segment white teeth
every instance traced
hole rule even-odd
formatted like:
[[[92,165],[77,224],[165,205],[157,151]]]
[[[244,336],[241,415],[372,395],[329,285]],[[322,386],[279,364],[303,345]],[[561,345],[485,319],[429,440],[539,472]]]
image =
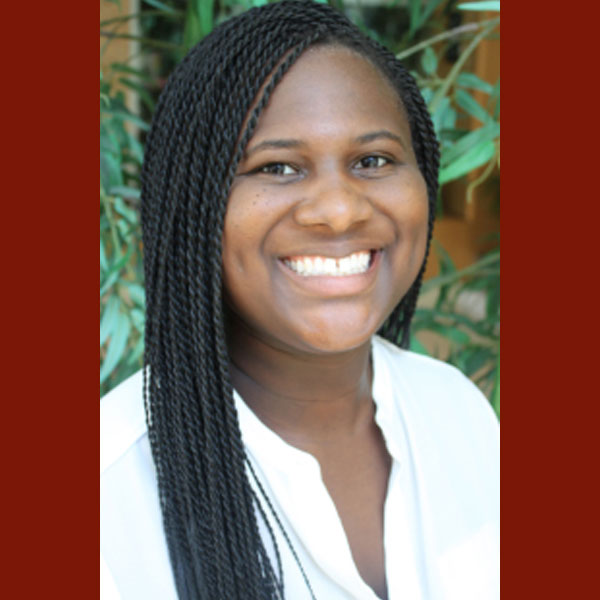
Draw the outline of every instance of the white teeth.
[[[367,271],[370,265],[371,251],[360,251],[339,259],[324,257],[300,257],[292,259],[284,259],[285,264],[294,271],[299,274],[305,276],[344,276],[363,273]]]

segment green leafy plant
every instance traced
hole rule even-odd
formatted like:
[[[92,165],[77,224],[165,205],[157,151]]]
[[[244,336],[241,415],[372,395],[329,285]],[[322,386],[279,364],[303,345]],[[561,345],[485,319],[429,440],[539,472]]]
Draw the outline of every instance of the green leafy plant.
[[[139,172],[143,157],[143,139],[165,76],[186,51],[225,19],[268,0],[143,0],[139,13],[121,15],[101,22],[101,35],[107,44],[116,39],[135,40],[139,45],[140,68],[127,61],[111,64],[101,76],[100,147],[101,173],[100,206],[101,394],[141,367],[143,350],[144,299],[139,216]],[[490,177],[499,164],[499,82],[486,82],[467,69],[470,59],[482,40],[495,35],[500,17],[448,27],[448,15],[453,11],[500,11],[499,1],[457,3],[452,0],[383,0],[375,7],[334,0],[328,3],[344,11],[361,29],[394,50],[412,71],[429,106],[441,146],[440,184],[445,184],[477,172],[466,187],[467,202],[473,202],[474,190]],[[431,304],[419,306],[414,318],[412,349],[439,356],[458,367],[480,385],[499,414],[499,249],[495,249],[465,269],[457,270],[450,257],[438,246],[440,275],[423,283],[424,295],[435,298]],[[123,90],[130,90],[140,98],[140,110],[135,114],[126,108]],[[462,309],[465,298],[475,295],[485,308],[477,314]],[[442,57],[451,45],[458,51],[448,71],[443,73]],[[426,348],[419,340],[424,331],[438,337],[441,345]],[[140,34],[123,33],[115,28],[136,19]],[[475,129],[465,127],[468,118],[478,124]],[[483,105],[475,98],[484,96]]]
[[[122,379],[140,367],[143,349],[144,291],[142,286],[141,251],[138,210],[139,190],[137,179],[143,156],[143,149],[135,131],[147,129],[148,125],[129,112],[125,106],[123,93],[113,93],[110,86],[101,76],[100,167],[100,295],[101,306],[100,337],[101,364],[100,373],[101,392],[107,390],[111,381]]]
[[[499,16],[444,32],[423,41],[397,54],[402,60],[416,54],[421,57],[417,70],[413,72],[431,112],[434,125],[441,144],[440,173],[440,186],[479,170],[479,175],[470,181],[466,190],[466,203],[472,202],[474,189],[483,183],[500,164],[499,81],[492,84],[465,69],[469,59],[481,41],[492,34],[499,24]],[[474,380],[487,395],[498,416],[500,405],[499,317],[500,257],[498,246],[469,267],[459,271],[443,248],[438,244],[440,275],[423,283],[424,296],[433,292],[435,300],[432,306],[419,305],[413,324],[412,348],[417,351],[436,355],[454,365]],[[435,46],[458,35],[471,37],[449,71],[443,76],[438,76],[439,62]],[[473,2],[458,5],[464,10],[499,10],[500,2]],[[460,309],[461,299],[476,298],[485,308],[482,315]],[[438,348],[425,347],[419,340],[419,332],[431,332],[443,341]],[[480,125],[474,129],[466,129],[460,125],[469,118]],[[473,91],[482,92],[487,101],[482,105],[474,98]]]
[[[499,356],[499,304],[500,296],[499,281],[500,257],[498,248],[492,251],[465,269],[457,270],[450,257],[439,246],[437,250],[440,257],[440,275],[423,283],[423,294],[432,290],[438,293],[432,307],[417,307],[413,325],[412,349],[427,354],[431,353],[419,341],[419,332],[433,333],[444,340],[443,348],[433,352],[471,377],[488,396],[495,410],[499,415],[499,393],[500,379]],[[481,300],[479,314],[473,315],[474,311],[461,308],[461,301],[470,298]],[[468,296],[469,292],[483,292],[482,296]]]

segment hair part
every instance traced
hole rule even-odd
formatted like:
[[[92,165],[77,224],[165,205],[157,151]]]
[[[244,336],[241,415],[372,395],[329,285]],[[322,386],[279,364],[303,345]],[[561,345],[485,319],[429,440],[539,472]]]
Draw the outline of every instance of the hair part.
[[[272,565],[259,532],[257,516],[269,526],[261,503],[249,479],[230,377],[222,304],[222,235],[228,196],[238,165],[273,90],[304,51],[312,45],[343,45],[370,60],[397,90],[409,121],[416,160],[427,185],[429,204],[428,243],[429,250],[437,194],[438,148],[430,117],[413,78],[384,47],[364,37],[343,15],[320,3],[286,0],[247,11],[223,23],[191,50],[173,72],[160,97],[147,140],[142,176],[142,222],[147,312],[145,342],[144,394],[149,438],[156,469],[163,523],[178,595],[182,600],[222,598],[252,600],[282,598],[284,591],[279,554],[273,533],[277,566]],[[409,330],[424,270],[424,263],[414,283],[379,331],[385,338],[404,347],[408,346]]]

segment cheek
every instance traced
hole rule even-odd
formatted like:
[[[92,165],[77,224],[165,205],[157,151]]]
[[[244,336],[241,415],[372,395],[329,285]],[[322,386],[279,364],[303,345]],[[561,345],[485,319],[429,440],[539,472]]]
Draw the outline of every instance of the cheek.
[[[232,196],[225,219],[222,243],[222,266],[224,295],[231,306],[241,310],[254,299],[258,297],[267,284],[268,276],[266,263],[263,250],[265,232],[264,228],[265,220],[263,212],[256,210],[256,206],[252,201],[247,202],[245,198],[236,198]]]
[[[394,270],[399,283],[399,289],[404,294],[416,278],[425,258],[428,234],[429,206],[425,182],[418,172],[403,182],[395,199],[393,213],[389,214],[395,223],[398,243],[395,248],[394,259]]]
[[[225,279],[243,271],[245,267],[245,257],[249,256],[249,250],[256,235],[257,219],[255,214],[256,210],[252,211],[252,202],[247,198],[247,194],[232,191],[229,201],[225,217],[222,244],[223,267]]]
[[[222,264],[223,280],[224,292],[229,299],[235,303],[237,299],[249,293],[248,287],[250,279],[248,274],[252,267],[247,241],[241,233],[230,230],[224,232],[223,239]]]
[[[395,198],[392,204],[393,216],[400,238],[404,238],[408,241],[412,241],[416,247],[426,243],[428,229],[429,211],[428,195],[425,181],[417,168],[411,170],[401,184],[396,189]]]
[[[244,291],[240,288],[244,288],[243,277],[246,268],[244,261],[244,257],[248,254],[244,250],[246,243],[244,237],[243,219],[239,219],[241,215],[239,210],[232,210],[230,202],[225,219],[222,241],[222,260],[223,282],[225,297],[228,298],[229,302],[235,304],[235,300]]]
[[[408,226],[413,237],[414,241],[413,261],[417,270],[421,267],[425,258],[428,234],[429,206],[426,190],[425,193],[421,195],[414,206],[408,221]]]

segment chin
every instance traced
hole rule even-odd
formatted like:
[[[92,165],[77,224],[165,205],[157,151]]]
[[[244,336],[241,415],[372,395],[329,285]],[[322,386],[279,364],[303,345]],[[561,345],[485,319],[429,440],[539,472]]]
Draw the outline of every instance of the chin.
[[[314,353],[329,354],[340,353],[351,351],[369,343],[372,337],[379,328],[376,323],[370,327],[364,322],[357,321],[353,325],[336,326],[331,323],[310,332],[305,332],[297,338],[308,352]]]
[[[340,302],[330,303],[325,307],[319,306],[303,311],[299,310],[287,311],[281,318],[281,322],[286,324],[286,339],[289,346],[310,352],[327,354],[332,353],[340,353],[353,350],[370,343],[371,339],[380,328],[394,308],[396,297],[384,302]]]

